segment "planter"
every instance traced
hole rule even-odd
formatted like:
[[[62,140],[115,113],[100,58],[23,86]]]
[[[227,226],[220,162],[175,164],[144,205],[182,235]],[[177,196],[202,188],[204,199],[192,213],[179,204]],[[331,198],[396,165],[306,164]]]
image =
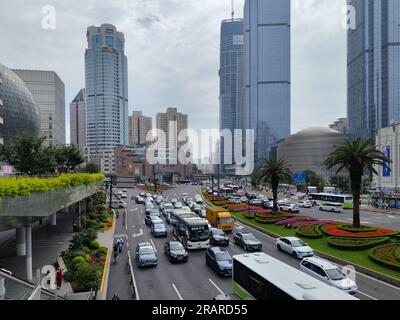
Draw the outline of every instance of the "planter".
[[[302,237],[313,239],[323,238],[323,235],[319,229],[319,225],[306,225],[296,229],[296,234]]]
[[[397,253],[400,247],[400,243],[394,243],[392,244],[388,244],[371,249],[369,253],[369,258],[376,263],[391,269],[395,270],[400,271],[400,260],[396,257],[396,253]]]

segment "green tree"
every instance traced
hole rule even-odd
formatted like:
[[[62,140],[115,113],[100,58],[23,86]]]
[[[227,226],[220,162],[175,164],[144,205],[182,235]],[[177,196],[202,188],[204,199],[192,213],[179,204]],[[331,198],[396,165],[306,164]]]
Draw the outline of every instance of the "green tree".
[[[100,173],[101,171],[101,167],[97,164],[92,162],[88,162],[84,167],[80,169],[80,172],[84,173],[88,173],[93,174]]]
[[[378,174],[375,166],[382,166],[386,163],[390,163],[390,160],[386,158],[381,151],[377,150],[370,139],[364,142],[363,142],[358,137],[355,141],[346,140],[331,153],[325,163],[328,169],[338,167],[337,174],[346,169],[349,173],[351,184],[351,191],[353,195],[353,227],[357,228],[361,226],[360,221],[360,195],[362,179],[366,170]]]
[[[75,171],[78,166],[84,162],[84,158],[80,150],[74,145],[67,146],[63,145],[59,145],[61,146],[56,146],[52,148],[55,158],[58,173],[66,173]]]
[[[261,169],[259,178],[259,182],[269,182],[271,185],[273,196],[273,212],[276,213],[278,212],[278,189],[280,181],[287,181],[292,179],[292,174],[285,161],[283,160],[271,160],[264,165]]]
[[[323,189],[326,185],[326,183],[324,179],[313,171],[309,170],[308,170],[306,171],[305,172],[306,178],[306,182],[307,186],[314,186],[318,187],[319,190],[323,190]]]
[[[43,144],[46,138],[45,136],[26,134],[24,134],[19,137],[15,143],[5,146],[1,146],[0,152],[1,158],[4,161],[15,167],[18,172],[28,175],[54,174],[56,165],[54,155],[50,147],[45,148]]]

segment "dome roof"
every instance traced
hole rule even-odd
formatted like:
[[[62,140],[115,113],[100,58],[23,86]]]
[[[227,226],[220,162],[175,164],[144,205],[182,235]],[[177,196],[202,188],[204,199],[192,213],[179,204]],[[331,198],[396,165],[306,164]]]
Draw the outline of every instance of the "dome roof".
[[[3,102],[3,106],[0,108],[0,112],[4,121],[2,125],[0,125],[0,137],[4,139],[4,143],[8,143],[12,142],[23,133],[35,134],[40,133],[40,117],[39,108],[34,99],[31,93],[22,79],[15,73],[0,63],[0,98]]]
[[[318,137],[325,136],[341,136],[341,135],[338,131],[331,129],[328,127],[316,127],[318,126],[314,127],[307,128],[293,135],[293,136],[300,137],[313,137],[320,136]]]

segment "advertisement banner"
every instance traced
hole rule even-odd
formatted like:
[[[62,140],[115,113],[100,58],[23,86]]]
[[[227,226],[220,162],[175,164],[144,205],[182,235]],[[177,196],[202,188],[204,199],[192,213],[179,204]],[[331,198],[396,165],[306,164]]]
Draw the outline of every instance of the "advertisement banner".
[[[385,161],[383,167],[383,177],[391,177],[391,170],[390,163],[387,161]],[[386,158],[388,158],[390,161],[391,159],[391,147],[392,146],[388,145],[384,147],[383,152]]]

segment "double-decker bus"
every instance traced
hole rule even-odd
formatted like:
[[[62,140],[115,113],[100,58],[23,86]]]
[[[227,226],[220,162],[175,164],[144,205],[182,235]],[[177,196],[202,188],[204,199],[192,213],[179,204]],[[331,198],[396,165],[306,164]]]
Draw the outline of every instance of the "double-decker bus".
[[[335,204],[341,205],[343,209],[352,209],[353,207],[353,196],[351,195],[338,195],[327,193],[313,193],[309,194],[309,196],[310,201],[315,205],[319,205],[318,206],[326,204],[326,203]]]
[[[207,220],[199,217],[199,216],[192,212],[188,212],[185,210],[174,210],[171,214],[171,219],[175,223],[171,223],[173,229],[173,233],[177,240],[181,242],[186,249],[190,250],[203,249],[207,249],[210,245],[209,232],[209,228]]]
[[[292,300],[360,300],[353,296],[337,288],[323,282],[303,272],[264,253],[256,253],[233,256],[233,277],[232,284],[234,296],[244,300],[281,300],[285,301]]]

